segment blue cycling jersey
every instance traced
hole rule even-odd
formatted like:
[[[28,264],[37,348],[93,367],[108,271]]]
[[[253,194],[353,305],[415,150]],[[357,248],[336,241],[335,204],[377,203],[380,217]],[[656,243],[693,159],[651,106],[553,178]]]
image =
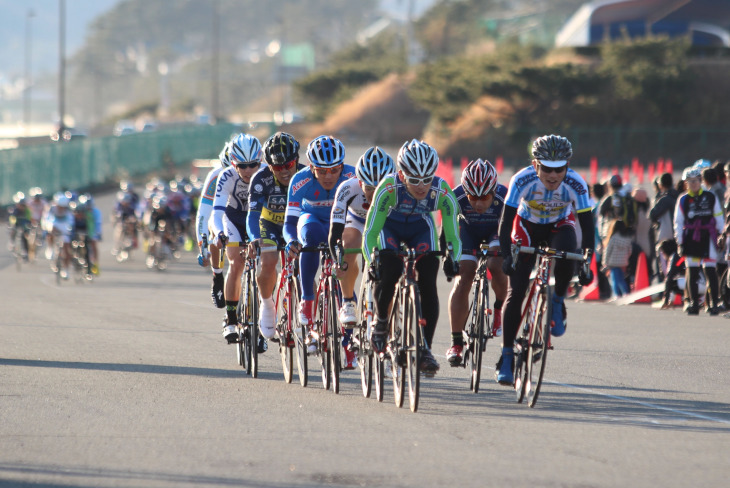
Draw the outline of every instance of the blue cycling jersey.
[[[297,234],[297,224],[300,216],[306,214],[311,215],[329,226],[330,214],[338,187],[347,180],[356,176],[354,167],[350,165],[344,165],[341,174],[334,187],[330,190],[325,190],[315,177],[312,169],[308,167],[296,173],[291,180],[289,185],[283,233],[287,243],[298,239]]]

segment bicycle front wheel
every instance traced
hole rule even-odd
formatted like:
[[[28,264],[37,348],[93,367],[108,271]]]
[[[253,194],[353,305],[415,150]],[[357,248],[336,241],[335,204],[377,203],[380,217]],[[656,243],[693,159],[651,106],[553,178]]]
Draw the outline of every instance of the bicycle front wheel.
[[[259,331],[258,289],[257,286],[255,268],[253,267],[247,272],[248,280],[247,278],[249,291],[247,303],[248,313],[248,340],[250,344],[250,352],[251,374],[254,378],[258,377],[258,353]]]
[[[420,389],[420,374],[419,369],[421,345],[423,341],[421,335],[421,318],[420,295],[415,285],[410,288],[410,292],[404,297],[405,301],[403,326],[403,348],[406,358],[406,366],[402,371],[406,374],[408,386],[409,400],[409,404],[411,412],[416,412],[418,408]]]
[[[371,311],[368,311],[368,295],[368,287],[364,279],[359,299],[359,321],[353,331],[353,341],[358,347],[358,365],[360,369],[361,383],[362,391],[365,398],[369,397],[371,393],[373,369],[373,354],[369,346],[368,327],[368,322]]]
[[[299,324],[297,307],[300,299],[300,285],[297,277],[290,277],[287,282],[288,293],[287,314],[289,322],[289,330],[293,331],[297,357],[298,374],[301,387],[306,387],[308,382],[308,369],[307,356],[306,333],[306,324]]]
[[[539,394],[544,374],[546,362],[546,358],[550,342],[550,335],[552,315],[552,291],[549,285],[543,285],[538,296],[538,303],[535,316],[530,334],[527,367],[529,380],[526,386],[528,402],[528,406],[534,407]]]
[[[276,326],[279,343],[279,349],[282,365],[283,376],[286,383],[291,383],[293,376],[293,350],[295,346],[294,342],[293,331],[289,328],[288,303],[289,298],[286,292],[286,285],[284,284],[278,288],[276,297],[277,319]]]
[[[402,289],[400,285],[397,285],[393,303],[394,304],[390,319],[389,350],[391,361],[391,367],[395,401],[396,407],[401,408],[403,404],[405,393],[405,379],[407,362],[406,359],[404,324],[407,311],[407,292]]]
[[[340,307],[341,301],[339,288],[334,278],[327,278],[330,282],[329,289],[328,311],[327,315],[328,323],[327,329],[328,333],[327,338],[328,346],[331,356],[330,370],[331,372],[331,382],[334,393],[338,394],[340,385],[341,355],[341,340],[340,327],[338,321],[338,311]]]
[[[478,393],[480,380],[483,354],[486,343],[486,337],[485,332],[490,323],[486,312],[489,307],[489,301],[487,284],[485,280],[479,279],[478,286],[475,294],[476,310],[475,322],[471,323],[470,340],[472,349],[471,368],[471,377],[470,388],[474,393]]]

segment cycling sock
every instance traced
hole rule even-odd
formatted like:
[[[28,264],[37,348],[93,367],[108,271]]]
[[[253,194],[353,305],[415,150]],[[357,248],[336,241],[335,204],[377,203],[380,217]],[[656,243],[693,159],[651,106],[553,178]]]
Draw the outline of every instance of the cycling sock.
[[[238,302],[237,300],[233,301],[226,300],[226,311],[228,319],[228,323],[232,325],[237,322],[237,310]]]
[[[221,274],[223,270],[222,268],[212,268],[215,275],[216,274]]]
[[[463,346],[463,336],[461,332],[452,332],[452,339],[451,337],[452,346]]]

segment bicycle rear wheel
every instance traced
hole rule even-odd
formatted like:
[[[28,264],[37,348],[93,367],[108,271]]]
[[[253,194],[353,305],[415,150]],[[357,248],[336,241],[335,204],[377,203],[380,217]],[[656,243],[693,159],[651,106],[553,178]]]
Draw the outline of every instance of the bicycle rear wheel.
[[[277,320],[276,325],[280,357],[281,357],[283,375],[286,383],[291,383],[293,376],[293,359],[294,339],[292,331],[289,327],[289,319],[287,306],[288,304],[288,297],[286,294],[286,285],[278,287],[276,299],[277,311]]]
[[[341,301],[339,288],[334,278],[328,278],[330,283],[329,288],[329,297],[327,319],[328,317],[328,326],[327,345],[331,355],[331,382],[334,393],[338,394],[340,385],[341,357],[341,341],[340,326],[338,320],[338,311],[340,307]]]
[[[478,393],[480,380],[483,354],[487,337],[485,333],[489,326],[489,319],[486,312],[489,307],[489,300],[487,282],[483,279],[479,279],[478,286],[475,294],[476,308],[476,322],[471,323],[470,340],[472,348],[471,371],[471,377],[470,388],[474,393]]]
[[[514,373],[516,398],[518,403],[522,403],[526,395],[530,381],[528,364],[529,360],[530,339],[532,324],[536,317],[537,304],[539,293],[539,286],[537,282],[533,282],[530,287],[521,318],[521,323],[519,332],[514,345],[514,358],[515,362]]]
[[[397,284],[393,302],[394,304],[390,319],[389,350],[391,361],[392,376],[394,391],[395,403],[398,408],[402,407],[405,395],[406,357],[404,323],[408,312],[407,305],[407,293]]]
[[[363,283],[358,304],[359,306],[359,321],[353,331],[353,340],[358,347],[358,365],[360,369],[361,383],[363,395],[367,398],[371,395],[373,368],[373,354],[369,345],[368,328],[369,312],[367,309],[367,284]]]
[[[420,389],[420,374],[419,369],[421,345],[423,341],[421,335],[421,328],[420,324],[421,318],[420,295],[416,286],[413,286],[405,297],[405,304],[403,326],[403,347],[406,357],[406,367],[401,370],[407,377],[410,410],[415,413],[418,408]]]
[[[543,379],[546,362],[546,358],[550,342],[550,329],[552,314],[552,291],[549,284],[541,287],[538,299],[537,311],[530,335],[527,367],[529,380],[527,387],[528,406],[534,407],[538,397]]]

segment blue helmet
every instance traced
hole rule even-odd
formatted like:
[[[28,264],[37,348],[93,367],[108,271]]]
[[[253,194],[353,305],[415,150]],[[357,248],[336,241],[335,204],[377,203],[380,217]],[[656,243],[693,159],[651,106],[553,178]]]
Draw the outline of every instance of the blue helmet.
[[[341,141],[331,136],[326,136],[322,135],[317,137],[309,143],[307,150],[307,157],[313,166],[317,168],[328,168],[337,166],[344,163],[345,153],[345,148]]]

